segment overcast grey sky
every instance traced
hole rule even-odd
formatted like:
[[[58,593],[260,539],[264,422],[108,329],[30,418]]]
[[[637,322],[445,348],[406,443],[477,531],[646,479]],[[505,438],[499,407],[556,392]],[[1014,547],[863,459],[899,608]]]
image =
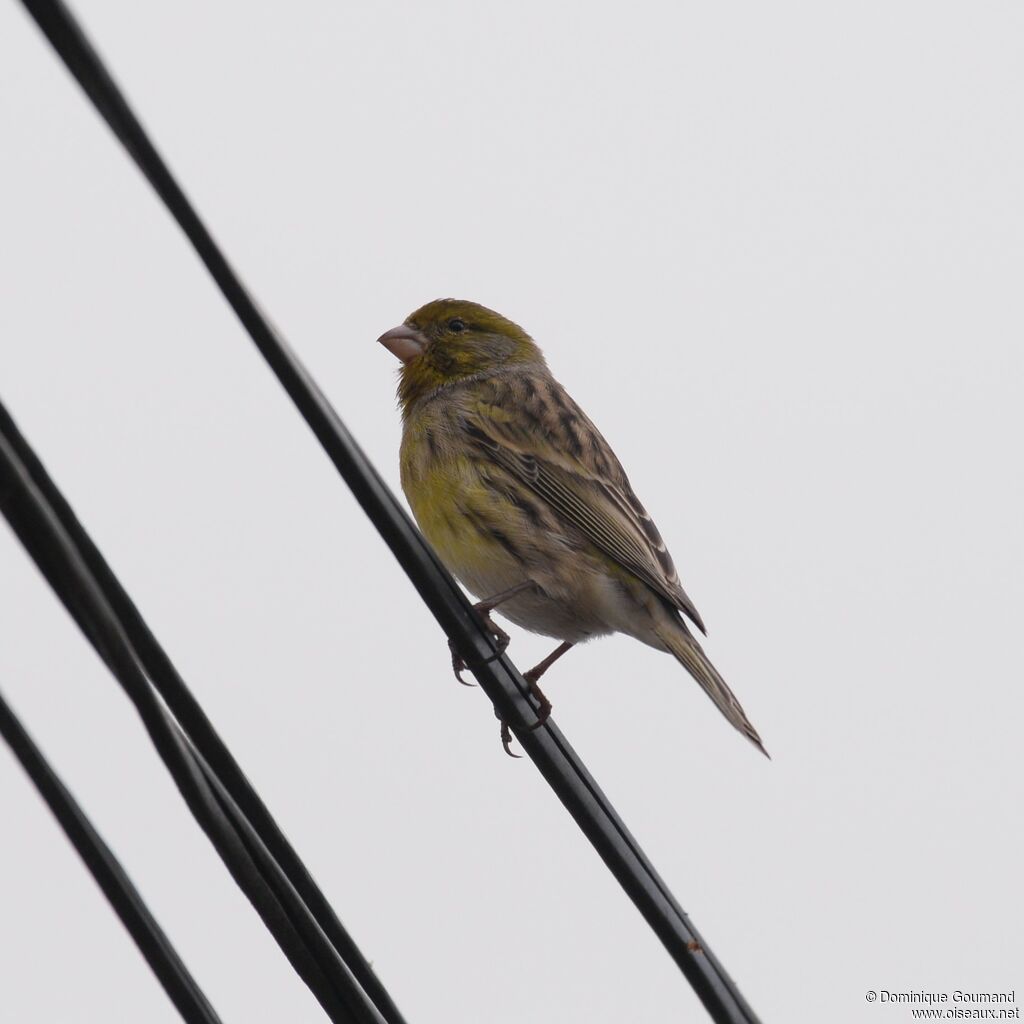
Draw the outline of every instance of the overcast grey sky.
[[[394,361],[373,340],[426,300],[448,294],[484,302],[523,324],[613,445],[662,531],[710,631],[708,648],[774,755],[769,764],[734,732],[674,661],[625,638],[602,639],[559,662],[546,687],[558,721],[765,1022],[910,1021],[908,1009],[865,1003],[866,989],[1024,989],[1021,888],[1022,344],[1024,13],[1018,3],[696,4],[78,2],[75,8],[214,232],[391,484],[398,488]],[[0,4],[0,393],[412,1022],[701,1021],[697,999],[529,762],[505,758],[486,698],[453,682],[445,641],[159,204],[17,4]],[[118,854],[226,1022],[324,1019],[190,818],[129,705],[8,532],[0,531],[0,686]],[[0,752],[0,1019],[20,1022],[172,1022],[179,1018],[5,747]],[[551,645],[516,631],[511,652],[526,667]]]

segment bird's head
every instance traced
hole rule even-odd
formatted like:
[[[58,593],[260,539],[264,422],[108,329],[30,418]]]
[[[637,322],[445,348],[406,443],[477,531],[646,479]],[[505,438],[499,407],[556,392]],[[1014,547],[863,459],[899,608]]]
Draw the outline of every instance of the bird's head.
[[[443,386],[471,376],[490,373],[512,364],[543,364],[543,357],[539,349],[522,328],[484,306],[466,300],[440,299],[429,303],[411,314],[402,325],[386,332],[378,340],[402,362],[398,392],[403,413],[407,413],[416,401]]]

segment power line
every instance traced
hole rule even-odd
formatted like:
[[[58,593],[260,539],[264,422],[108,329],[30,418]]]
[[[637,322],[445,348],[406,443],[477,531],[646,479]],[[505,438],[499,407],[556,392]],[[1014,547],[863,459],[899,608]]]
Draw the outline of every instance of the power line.
[[[164,653],[7,412],[0,403],[0,510],[80,628],[133,702],[150,737],[195,818],[293,966],[335,1024],[403,1024],[402,1017],[361,953],[320,895],[323,906],[311,907],[301,892],[313,882],[211,727]],[[261,818],[252,823],[239,806],[255,802],[272,827],[267,831]],[[288,871],[271,852],[283,846],[298,865],[298,872]],[[167,665],[150,682],[146,665],[159,658]],[[195,736],[187,734],[187,723],[198,714],[205,725]],[[211,758],[227,763],[223,779],[211,765]],[[344,939],[340,947],[331,936],[340,930]],[[130,606],[130,614],[121,614],[117,604]],[[176,719],[178,707],[187,713]]]
[[[25,6],[177,221],[258,348],[449,638],[453,641],[495,707],[512,728],[520,742],[670,953],[716,1022],[756,1023],[757,1017],[683,910],[553,721],[532,731],[537,709],[524,680],[510,660],[497,649],[461,591],[425,542],[300,361],[262,314],[180,188],[77,23],[59,0],[22,0]]]
[[[6,741],[67,835],[181,1015],[188,1024],[220,1024],[220,1019],[116,858],[34,742],[0,693],[0,733]]]

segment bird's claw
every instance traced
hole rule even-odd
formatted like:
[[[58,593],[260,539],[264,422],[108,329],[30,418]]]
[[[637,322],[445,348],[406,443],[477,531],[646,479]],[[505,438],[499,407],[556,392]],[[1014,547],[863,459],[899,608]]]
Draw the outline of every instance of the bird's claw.
[[[483,624],[492,635],[499,653],[504,653],[510,642],[510,636],[492,620],[487,612],[481,612],[480,617]],[[456,647],[454,641],[449,640],[448,645],[451,653],[453,673],[460,684],[470,687],[475,686],[475,682],[465,680],[462,676],[462,672],[467,670],[468,666]]]
[[[522,755],[515,753],[511,750],[512,734],[509,725],[506,721],[502,720],[500,734],[502,744],[506,754],[513,758],[521,758]]]
[[[547,722],[552,712],[552,704],[537,684],[538,673],[531,671],[524,674],[524,680],[528,683],[531,694],[538,703],[537,720],[528,727],[532,731],[537,729]],[[501,723],[500,738],[505,751],[510,757],[518,758],[522,756],[511,751],[511,744],[513,737],[510,727],[507,721],[503,719],[499,711],[495,707],[495,715]]]
[[[510,636],[501,627],[497,625],[486,611],[480,613],[481,620],[486,629],[491,633],[500,652],[504,652],[510,642]]]
[[[467,669],[467,665],[455,646],[455,642],[450,639],[448,643],[451,654],[451,658],[453,673],[460,684],[468,687],[472,687],[476,685],[472,680],[468,681],[463,678],[461,673]]]

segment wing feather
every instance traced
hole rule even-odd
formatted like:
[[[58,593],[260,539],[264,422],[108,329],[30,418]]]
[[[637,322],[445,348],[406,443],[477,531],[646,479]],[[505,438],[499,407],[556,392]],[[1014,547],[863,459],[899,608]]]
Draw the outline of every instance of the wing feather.
[[[463,427],[482,452],[534,491],[602,551],[685,614],[702,632],[706,632],[700,615],[681,586],[676,569],[655,524],[633,492],[621,465],[598,430],[558,384],[548,376],[532,375],[525,385],[512,379],[495,384],[484,398],[464,410]],[[527,405],[525,417],[515,404]]]

